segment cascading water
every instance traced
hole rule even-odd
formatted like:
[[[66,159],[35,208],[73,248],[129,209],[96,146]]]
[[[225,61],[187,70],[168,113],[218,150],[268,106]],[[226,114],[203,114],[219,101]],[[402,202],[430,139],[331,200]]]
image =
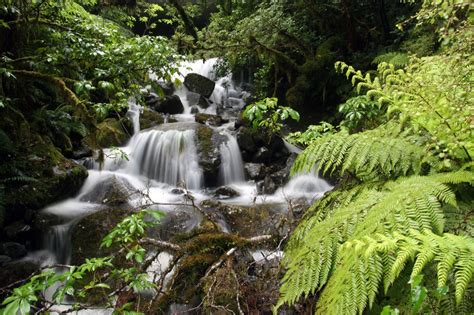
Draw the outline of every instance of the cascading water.
[[[104,208],[108,197],[107,193],[117,185],[129,192],[145,191],[154,202],[166,204],[183,202],[182,195],[174,188],[184,186],[192,191],[196,204],[203,200],[213,198],[211,187],[203,187],[204,179],[203,170],[199,167],[195,125],[183,122],[195,119],[190,113],[190,107],[187,101],[187,90],[183,85],[174,93],[180,97],[185,109],[185,114],[173,116],[179,123],[165,123],[157,128],[140,131],[139,117],[141,109],[134,100],[130,100],[128,115],[133,123],[134,134],[127,145],[120,149],[128,156],[128,160],[120,159],[113,149],[104,150],[105,158],[103,165],[91,160],[84,164],[89,167],[89,176],[77,196],[47,207],[44,212],[61,217],[61,224],[52,227],[46,236],[44,247],[51,254],[47,263],[41,250],[43,264],[59,263],[68,264],[71,259],[71,234],[80,219]],[[217,81],[214,91],[210,98],[212,105],[203,111],[214,114],[220,110],[227,111],[226,117],[230,122],[220,127],[209,127],[226,139],[219,145],[220,155],[219,184],[231,186],[239,195],[221,201],[242,206],[258,203],[284,204],[289,197],[310,199],[320,196],[332,187],[315,174],[302,174],[295,177],[273,194],[266,195],[258,194],[255,181],[246,181],[241,152],[233,130],[238,111],[245,105],[246,94],[232,83],[231,75],[217,79],[212,71],[218,59],[211,59],[207,61],[189,62],[182,66],[183,75],[190,72],[195,72]],[[139,196],[129,200],[129,204],[135,206],[140,204]],[[196,216],[195,220],[190,220],[190,227],[198,226],[201,219]],[[175,211],[172,207],[164,206],[159,209],[165,211]],[[221,226],[227,226],[225,221]]]
[[[193,129],[184,131],[174,130],[163,131],[159,130],[149,130],[145,132],[137,134],[132,140],[129,146],[131,149],[131,162],[127,168],[132,173],[144,175],[150,179],[176,186],[178,183],[183,182],[188,189],[197,189],[201,188],[203,180],[203,175],[198,163],[197,151],[194,142],[195,133]]]
[[[220,147],[221,162],[220,169],[220,181],[225,185],[238,182],[245,182],[243,163],[239,147],[236,138],[225,131],[225,136],[227,137],[227,141],[221,144]]]

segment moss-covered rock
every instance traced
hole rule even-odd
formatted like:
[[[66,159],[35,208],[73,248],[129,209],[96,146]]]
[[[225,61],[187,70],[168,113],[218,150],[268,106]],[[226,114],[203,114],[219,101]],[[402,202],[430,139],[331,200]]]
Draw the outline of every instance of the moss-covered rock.
[[[145,109],[140,115],[139,122],[140,120],[140,129],[147,129],[164,123],[164,118],[163,114],[149,109]]]
[[[83,140],[90,147],[95,148],[99,147],[102,148],[106,148],[114,146],[120,146],[125,144],[130,137],[132,133],[131,131],[132,129],[130,120],[126,117],[120,119],[114,118],[108,118],[103,121],[97,125],[95,133],[92,133]]]
[[[40,209],[53,202],[70,197],[77,193],[82,186],[88,175],[87,170],[82,166],[71,160],[66,159],[50,141],[38,138],[35,145],[30,150],[30,154],[22,159],[22,163],[25,163],[24,180],[21,176],[17,181],[13,181],[5,188],[5,206],[7,210],[7,214],[12,216],[10,219],[16,219],[15,213],[21,219],[27,209],[35,210]]]
[[[101,242],[105,235],[109,233],[123,218],[130,214],[130,211],[119,209],[105,209],[87,216],[80,220],[74,228],[71,239],[72,245],[71,263],[74,265],[82,264],[86,258],[105,256],[112,252],[108,249],[100,248]]]
[[[208,187],[213,187],[217,185],[217,182],[219,173],[219,169],[221,162],[219,147],[221,143],[225,140],[222,136],[214,132],[210,127],[203,125],[197,125],[196,128],[197,145],[199,157],[199,166],[203,169],[205,185]]]

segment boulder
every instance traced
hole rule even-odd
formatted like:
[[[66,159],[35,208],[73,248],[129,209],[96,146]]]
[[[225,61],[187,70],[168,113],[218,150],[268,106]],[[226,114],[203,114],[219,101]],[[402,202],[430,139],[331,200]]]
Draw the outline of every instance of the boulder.
[[[132,206],[128,203],[129,197],[134,190],[133,186],[129,184],[129,182],[123,178],[112,175],[114,176],[105,177],[103,181],[87,194],[81,197],[81,201],[85,202],[96,203],[101,203],[105,205],[110,206],[117,207],[123,209],[128,209]]]
[[[223,120],[221,116],[203,113],[197,113],[195,116],[195,121],[202,124],[207,124],[213,126],[221,126],[224,122],[228,122],[225,120]]]
[[[209,127],[205,125],[198,124],[196,128],[197,147],[199,158],[199,164],[203,171],[204,175],[204,180],[206,187],[214,187],[217,185],[218,181],[219,170],[221,162],[221,158],[219,148],[221,143],[227,139],[215,132]]]
[[[172,95],[170,96],[166,96],[163,98],[159,98],[154,101],[151,107],[152,108],[156,111],[162,113],[174,115],[172,114],[180,114],[184,112],[184,107],[178,95]]]
[[[171,96],[174,92],[175,91],[175,87],[173,83],[172,82],[160,81],[156,81],[155,84],[155,88],[161,89],[161,92],[163,92],[158,94],[163,94],[167,96]]]
[[[218,188],[217,188],[215,192],[215,196],[219,198],[225,197],[226,198],[231,198],[239,196],[239,193],[234,189],[228,186],[222,186]]]
[[[215,82],[203,76],[196,73],[191,73],[187,75],[186,76],[184,80],[184,84],[189,91],[197,93],[205,97],[209,98],[211,95],[215,87]]]
[[[7,256],[13,259],[15,259],[23,257],[27,255],[27,251],[24,245],[18,243],[12,242],[8,242],[0,244],[0,254],[3,255]]]
[[[99,247],[103,238],[107,234],[125,217],[131,213],[129,211],[118,209],[105,209],[89,215],[81,219],[74,228],[72,233],[71,240],[72,244],[71,263],[74,265],[79,265],[83,263],[86,258],[106,256],[106,255],[110,254],[110,249]]]
[[[97,125],[97,130],[95,135],[91,134],[84,139],[84,144],[90,147],[95,147],[108,148],[114,146],[121,146],[125,144],[128,140],[133,132],[132,123],[128,117],[124,117],[120,119],[114,118],[108,118],[103,121]]]
[[[288,180],[290,175],[291,169],[295,160],[297,156],[297,154],[296,153],[292,153],[288,158],[282,168],[277,171],[273,172],[275,173],[270,174],[270,176],[275,183],[279,186],[283,186]]]
[[[258,149],[257,145],[254,140],[253,133],[250,129],[243,127],[242,127],[238,129],[236,137],[239,146],[242,152],[242,154],[244,158],[253,155]]]
[[[264,178],[265,174],[265,167],[263,164],[259,163],[245,163],[244,167],[244,171],[245,171],[247,177],[253,180],[259,180]]]
[[[190,111],[191,114],[194,114],[199,113],[199,107],[195,105],[193,106],[191,106]]]
[[[33,225],[35,229],[43,233],[47,233],[51,226],[60,225],[65,223],[65,219],[63,217],[53,214],[42,211],[42,212],[37,213],[33,221]]]
[[[77,160],[92,156],[93,152],[91,148],[85,145],[82,145],[81,147],[75,150],[71,153],[71,156],[72,158]]]
[[[197,93],[192,92],[188,92],[186,96],[186,98],[189,104],[189,106],[198,106],[205,109],[206,108],[208,108],[210,104],[210,102],[208,99],[201,95]]]
[[[143,111],[140,115],[139,119],[140,125],[140,129],[146,129],[151,128],[164,123],[164,118],[163,114],[146,108]]]
[[[259,193],[268,194],[273,194],[278,188],[278,187],[273,180],[270,175],[266,175],[263,181],[258,182],[257,185],[257,190]]]

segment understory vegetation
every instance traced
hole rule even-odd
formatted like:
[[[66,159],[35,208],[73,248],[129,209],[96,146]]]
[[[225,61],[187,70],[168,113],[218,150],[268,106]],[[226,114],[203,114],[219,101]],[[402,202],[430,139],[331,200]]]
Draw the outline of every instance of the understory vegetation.
[[[293,231],[276,244],[274,235],[247,237],[223,231],[186,190],[186,205],[205,219],[198,229],[167,243],[147,234],[165,218],[154,203],[137,208],[106,235],[101,244],[102,257],[89,257],[80,265],[50,266],[17,283],[0,285],[1,315],[44,313],[63,310],[57,307],[73,299],[66,311],[105,307],[117,314],[152,314],[166,311],[170,304],[200,296],[202,309],[211,314],[220,308],[209,294],[216,286],[230,284],[233,291],[240,292],[237,276],[227,260],[235,251],[267,243],[284,248],[279,294],[272,311],[277,314],[288,309],[305,314],[470,314],[474,308],[474,117],[473,70],[474,21],[472,4],[467,0],[373,1],[272,0],[170,1],[30,0],[1,0],[0,13],[0,228],[25,217],[49,204],[76,193],[87,175],[86,169],[72,162],[87,150],[99,163],[104,161],[104,148],[124,145],[133,131],[126,114],[132,97],[144,105],[144,91],[163,93],[150,77],[172,82],[178,71],[178,63],[187,54],[193,58],[221,57],[216,71],[223,75],[232,71],[234,79],[253,92],[250,104],[241,112],[242,124],[259,132],[281,136],[301,150],[292,166],[291,175],[316,172],[333,183],[333,189],[311,205]],[[163,251],[174,253],[169,266],[158,279],[148,279],[146,270]],[[222,312],[243,314],[238,296],[226,305]],[[229,281],[216,284],[218,276]],[[143,292],[151,293],[152,298],[143,298]]]

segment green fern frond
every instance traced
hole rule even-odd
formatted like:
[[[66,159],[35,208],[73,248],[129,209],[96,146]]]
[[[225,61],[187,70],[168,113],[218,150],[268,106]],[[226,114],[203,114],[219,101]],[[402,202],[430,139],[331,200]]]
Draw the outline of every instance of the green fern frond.
[[[441,261],[449,259],[455,261],[454,279],[456,284],[455,296],[457,305],[460,304],[468,286],[472,281],[474,266],[474,247],[473,239],[447,234],[440,236],[428,231],[420,232],[411,229],[407,235],[396,233],[388,236],[380,234],[346,242],[340,250],[344,252],[344,256],[337,266],[333,276],[329,281],[320,298],[317,313],[324,314],[361,314],[367,305],[371,307],[371,303],[366,304],[378,291],[373,288],[378,287],[382,279],[388,277],[384,272],[382,255],[396,255],[396,263],[391,265],[391,274],[400,274],[408,261],[415,259],[415,263],[412,272],[412,278],[419,274],[428,263]],[[438,278],[444,279],[449,276],[451,269],[438,268]],[[441,287],[446,284],[440,281],[437,287]],[[372,284],[370,290],[368,284],[375,281],[376,285]],[[374,265],[374,260],[381,263]],[[446,258],[446,253],[449,253],[450,257]]]
[[[283,279],[280,290],[281,294],[279,305],[286,303],[292,304],[302,296],[306,296],[324,287],[323,294],[331,294],[330,283],[351,283],[351,288],[346,288],[337,294],[333,292],[327,306],[323,310],[336,313],[343,304],[351,310],[356,306],[349,301],[340,301],[335,296],[344,292],[351,292],[357,295],[357,312],[362,312],[361,306],[372,304],[382,282],[386,292],[399,276],[409,261],[415,260],[413,276],[419,273],[430,262],[440,257],[440,252],[426,244],[426,238],[422,239],[425,247],[421,247],[419,238],[414,237],[404,238],[404,235],[415,235],[415,231],[426,231],[426,233],[442,233],[444,229],[443,205],[447,203],[455,208],[456,202],[454,192],[446,183],[451,182],[471,184],[474,179],[471,173],[461,171],[450,174],[437,174],[429,176],[413,176],[382,184],[374,184],[363,188],[331,193],[316,203],[315,208],[310,210],[314,215],[305,218],[294,232],[286,248],[284,263],[288,270]],[[471,279],[469,268],[463,268],[459,276],[459,293],[465,290],[465,279]],[[366,270],[364,278],[360,275],[355,278],[343,278],[362,269]],[[359,260],[368,262],[365,266],[353,266],[352,263]],[[344,290],[359,290],[363,287],[370,290],[364,293]],[[347,245],[354,248],[354,253],[349,254]],[[446,261],[440,269],[449,269]],[[404,247],[398,244],[403,237]],[[384,235],[392,235],[393,238]]]
[[[416,174],[420,172],[422,162],[425,160],[426,153],[424,149],[414,142],[413,138],[401,133],[394,135],[388,126],[382,126],[377,129],[350,135],[344,132],[329,135],[316,140],[298,156],[291,173],[308,172],[316,166],[323,174],[332,173],[338,169],[341,175],[348,172],[359,178],[369,177],[382,178],[394,178],[401,175]]]

